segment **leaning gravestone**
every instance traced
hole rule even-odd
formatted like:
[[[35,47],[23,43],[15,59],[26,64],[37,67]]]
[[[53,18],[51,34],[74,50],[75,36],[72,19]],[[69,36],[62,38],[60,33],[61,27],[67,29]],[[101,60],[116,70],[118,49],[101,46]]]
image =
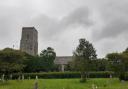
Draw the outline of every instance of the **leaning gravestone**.
[[[37,83],[38,79],[38,76],[36,76],[35,84],[34,85],[34,89],[38,89],[38,81]]]
[[[38,82],[36,81],[34,85],[34,89],[38,89]]]

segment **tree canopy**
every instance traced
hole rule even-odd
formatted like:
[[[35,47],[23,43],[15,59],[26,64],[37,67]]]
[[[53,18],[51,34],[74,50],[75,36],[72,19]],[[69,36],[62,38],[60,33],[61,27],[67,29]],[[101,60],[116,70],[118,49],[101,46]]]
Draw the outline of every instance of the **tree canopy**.
[[[85,71],[87,75],[87,71],[88,73],[90,66],[89,68],[90,64],[90,61],[97,58],[96,51],[91,43],[85,39],[80,39],[79,42],[79,44],[76,49],[73,53],[73,57],[74,59],[72,63],[75,69],[81,72],[81,81],[85,81],[86,80],[85,77]]]
[[[10,48],[6,48],[2,50],[0,50],[0,71],[4,73],[13,72],[17,72],[23,70],[24,66],[23,63],[22,65],[24,58],[25,60],[24,55],[24,53],[18,50],[15,50]]]
[[[54,66],[54,61],[56,57],[56,54],[53,48],[49,47],[48,48],[43,50],[42,52],[41,50],[40,57],[44,62],[45,67],[46,65],[46,71],[52,71],[52,69],[53,69],[55,65]]]

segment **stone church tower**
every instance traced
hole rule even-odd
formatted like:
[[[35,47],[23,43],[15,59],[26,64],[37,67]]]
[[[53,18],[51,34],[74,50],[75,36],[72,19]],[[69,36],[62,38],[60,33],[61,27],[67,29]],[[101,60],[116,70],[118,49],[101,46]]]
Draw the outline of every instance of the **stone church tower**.
[[[33,27],[23,27],[22,30],[22,35],[20,43],[20,50],[34,56],[38,54],[38,31]]]

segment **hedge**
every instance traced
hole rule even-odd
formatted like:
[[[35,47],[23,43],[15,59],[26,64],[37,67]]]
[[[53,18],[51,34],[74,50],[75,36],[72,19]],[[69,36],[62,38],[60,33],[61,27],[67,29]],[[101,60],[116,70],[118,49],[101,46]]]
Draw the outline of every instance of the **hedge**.
[[[16,79],[20,76],[24,75],[24,78],[27,79],[32,78],[30,79],[35,79],[35,78],[37,75],[39,79],[54,79],[54,78],[58,79],[62,78],[60,79],[65,78],[80,78],[80,73],[78,72],[45,72],[41,73],[24,73],[20,74],[22,73],[18,74],[19,73],[12,74],[13,77],[11,78]],[[90,72],[89,74],[88,72],[88,77],[91,78],[109,78],[110,77],[110,73],[114,78],[114,73],[112,72]]]
[[[79,72],[43,72],[41,73],[16,73],[12,74],[12,79],[18,79],[20,75],[21,78],[23,74],[24,76],[24,78],[27,79],[32,78],[30,79],[35,79],[37,75],[39,79],[56,79],[71,78],[80,78],[80,76],[81,76]],[[90,78],[109,78],[111,74],[113,78],[114,77],[119,77],[120,80],[123,80],[128,81],[128,72],[124,75],[116,76],[118,75],[115,76],[113,72],[105,71],[103,72],[89,72],[87,76]],[[5,79],[9,79],[9,75],[5,75]],[[1,77],[1,76],[4,74],[0,73],[0,79]]]
[[[120,74],[119,77],[120,82],[121,80],[128,81],[128,73],[124,73],[126,74]]]

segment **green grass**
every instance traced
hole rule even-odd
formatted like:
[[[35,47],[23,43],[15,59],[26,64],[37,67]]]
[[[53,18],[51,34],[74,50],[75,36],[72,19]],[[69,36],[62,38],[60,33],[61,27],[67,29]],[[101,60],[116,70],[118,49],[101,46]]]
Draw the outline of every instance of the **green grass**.
[[[94,84],[98,86],[98,88],[96,89],[128,89],[128,82],[124,82],[122,83],[117,79],[116,78],[112,79],[98,78],[94,78],[96,79],[90,79],[85,83],[81,83],[80,84],[79,79],[42,79],[38,80],[38,82],[39,88],[37,89],[92,89],[92,84]],[[26,80],[22,81],[12,80],[13,81],[9,81],[3,84],[4,83],[0,83],[0,89],[34,89],[34,84],[35,80]]]

